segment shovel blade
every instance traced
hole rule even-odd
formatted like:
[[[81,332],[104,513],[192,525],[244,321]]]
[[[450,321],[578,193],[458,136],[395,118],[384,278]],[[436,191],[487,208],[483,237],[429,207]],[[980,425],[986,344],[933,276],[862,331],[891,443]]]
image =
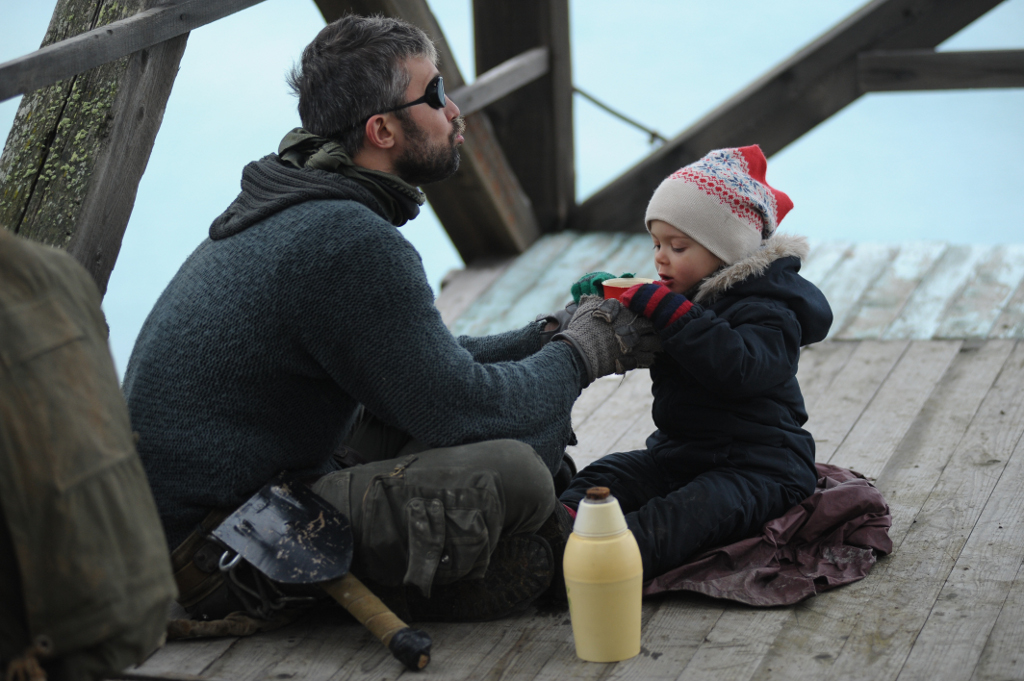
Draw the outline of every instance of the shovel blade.
[[[351,528],[346,517],[303,484],[274,481],[267,484],[219,525],[212,534],[262,573],[274,581],[287,584],[309,584],[340,578],[349,571],[352,559],[353,543]]]

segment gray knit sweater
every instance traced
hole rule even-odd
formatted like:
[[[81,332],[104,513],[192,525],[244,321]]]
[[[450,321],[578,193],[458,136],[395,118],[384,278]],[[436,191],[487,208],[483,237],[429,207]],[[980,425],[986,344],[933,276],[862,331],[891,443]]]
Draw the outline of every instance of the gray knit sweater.
[[[140,332],[126,372],[124,388],[133,428],[140,435],[139,450],[172,548],[178,545],[211,509],[238,506],[278,472],[323,473],[333,469],[331,454],[349,432],[358,405],[429,446],[446,446],[510,437],[532,445],[554,471],[571,436],[570,410],[585,378],[576,353],[565,343],[542,344],[539,323],[487,338],[453,337],[442,323],[417,252],[392,224],[384,220],[374,196],[353,181],[324,171],[284,169],[273,154],[245,168],[242,194],[211,228],[211,236],[187,259],[159,299]]]

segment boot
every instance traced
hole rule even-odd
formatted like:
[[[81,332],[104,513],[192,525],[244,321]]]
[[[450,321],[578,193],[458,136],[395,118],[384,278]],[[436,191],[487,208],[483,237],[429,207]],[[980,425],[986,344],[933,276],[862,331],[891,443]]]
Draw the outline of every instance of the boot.
[[[465,622],[493,620],[525,610],[551,586],[554,567],[552,550],[545,539],[534,534],[520,534],[500,539],[491,558],[483,579],[463,580],[445,585],[433,585],[430,598],[424,598],[414,586],[406,589],[406,604],[411,621]]]
[[[537,531],[538,535],[546,540],[552,550],[554,567],[551,585],[544,595],[545,598],[563,604],[567,603],[563,569],[563,559],[566,544],[573,528],[574,520],[564,505],[560,502],[556,502],[555,509],[552,514]]]

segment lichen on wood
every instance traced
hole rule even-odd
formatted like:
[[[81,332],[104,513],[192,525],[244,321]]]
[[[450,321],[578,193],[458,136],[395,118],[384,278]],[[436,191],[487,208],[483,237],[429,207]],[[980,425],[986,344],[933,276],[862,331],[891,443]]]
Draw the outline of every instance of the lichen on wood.
[[[40,242],[63,248],[89,270],[101,292],[105,292],[134,204],[139,182],[144,172],[188,38],[187,32],[27,95],[22,102],[0,163],[0,226]],[[160,0],[60,0],[43,44],[53,42],[130,17],[156,4]]]
[[[23,236],[54,246],[66,247],[75,232],[77,218],[102,141],[109,132],[112,106],[118,93],[119,82],[130,57],[125,57],[26,95],[22,100],[0,161],[0,225]],[[48,45],[135,14],[142,4],[142,0],[59,0],[42,44]]]

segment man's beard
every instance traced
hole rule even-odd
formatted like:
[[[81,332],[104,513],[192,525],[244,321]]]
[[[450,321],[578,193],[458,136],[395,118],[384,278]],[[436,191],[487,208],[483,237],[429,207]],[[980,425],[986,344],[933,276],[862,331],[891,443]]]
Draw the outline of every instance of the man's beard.
[[[403,127],[408,143],[404,153],[395,161],[394,168],[396,174],[410,184],[420,186],[446,179],[458,170],[460,159],[459,149],[455,142],[456,137],[464,131],[465,127],[464,119],[460,116],[452,121],[452,130],[446,142],[432,146],[426,141],[426,133],[409,117],[402,121]]]

